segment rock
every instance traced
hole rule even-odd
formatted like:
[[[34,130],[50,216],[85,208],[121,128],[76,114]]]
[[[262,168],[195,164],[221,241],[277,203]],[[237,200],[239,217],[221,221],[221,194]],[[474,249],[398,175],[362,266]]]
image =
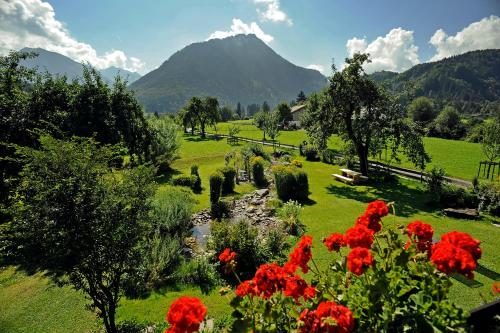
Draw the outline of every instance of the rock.
[[[260,199],[254,198],[250,203],[250,204],[255,206],[260,205],[264,202]]]
[[[245,211],[247,213],[254,213],[256,211],[256,207],[254,206],[248,206]]]
[[[460,218],[465,218],[474,219],[479,217],[479,212],[475,209],[467,209],[469,208],[463,209],[447,208],[443,210],[446,215],[449,216]]]
[[[265,188],[265,189],[256,190],[254,193],[259,197],[262,198],[268,195],[269,193],[269,189]]]

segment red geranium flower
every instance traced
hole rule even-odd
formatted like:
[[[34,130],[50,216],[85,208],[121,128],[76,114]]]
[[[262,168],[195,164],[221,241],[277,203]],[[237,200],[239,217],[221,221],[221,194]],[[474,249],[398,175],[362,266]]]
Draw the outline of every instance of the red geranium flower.
[[[348,333],[353,331],[355,326],[355,321],[351,311],[346,307],[331,301],[324,301],[318,305],[317,309],[312,311],[306,308],[300,315],[299,319],[302,323],[299,329],[299,332],[310,333],[308,332],[335,333]],[[329,321],[333,321],[336,323],[331,325]]]
[[[387,216],[389,211],[387,206],[384,201],[377,200],[368,204],[367,208],[364,214],[357,219],[356,224],[360,224],[370,229],[375,233],[381,230],[382,226],[380,222],[381,222],[381,218]]]
[[[494,282],[492,286],[493,295],[494,294],[499,294],[500,292],[500,283],[498,282]]]
[[[442,241],[432,246],[432,253],[430,259],[434,265],[436,265],[437,269],[447,274],[449,274],[455,271],[469,278],[473,278],[473,272],[476,268],[476,261],[470,253],[450,243]]]
[[[169,333],[189,333],[198,331],[199,327],[207,312],[207,309],[199,299],[195,297],[190,297],[182,296],[173,302],[169,310],[166,318],[171,327],[164,332]]]
[[[286,279],[286,284],[284,294],[289,297],[293,297],[297,302],[298,298],[302,297],[306,299],[313,297],[315,294],[315,288],[308,286],[306,281],[300,277],[296,275],[292,275]]]
[[[422,252],[428,251],[432,244],[432,239],[434,231],[430,225],[419,221],[414,221],[407,226],[407,235],[411,238],[413,242],[417,244],[417,249]],[[409,244],[406,245],[409,246]]]
[[[476,240],[466,233],[455,231],[453,231],[446,234],[442,235],[441,240],[442,241],[450,243],[468,252],[473,256],[476,261],[481,258],[482,251],[479,247],[480,241]]]
[[[286,285],[286,280],[287,274],[284,269],[275,263],[270,264],[264,264],[259,267],[255,274],[253,281],[255,282],[259,296],[260,294],[264,298],[268,298],[272,296],[275,292],[284,290]]]
[[[301,239],[290,255],[288,263],[285,266],[285,270],[290,273],[295,273],[297,267],[300,267],[303,273],[307,273],[309,269],[308,264],[309,261],[312,257],[312,253],[311,249],[312,245],[312,237],[304,235]]]
[[[331,235],[323,240],[323,242],[330,252],[333,251],[339,252],[340,248],[346,246],[345,238],[344,235],[337,233],[332,233]]]
[[[387,216],[389,212],[389,210],[385,202],[380,200],[376,200],[374,201],[369,203],[366,212],[370,212],[370,214],[375,215],[376,215],[381,218]]]
[[[231,251],[229,248],[226,248],[219,256],[219,260],[223,263],[228,263],[236,258],[236,253]]]
[[[349,271],[359,276],[364,272],[366,268],[373,265],[373,258],[371,254],[370,250],[361,247],[353,248],[347,257],[347,263]]]
[[[345,236],[346,243],[352,248],[359,247],[367,248],[371,248],[371,246],[374,240],[374,234],[372,230],[361,224],[358,224],[348,229]]]
[[[244,297],[248,295],[254,296],[258,294],[258,292],[255,281],[253,280],[246,280],[239,284],[235,291],[236,295],[240,297]]]

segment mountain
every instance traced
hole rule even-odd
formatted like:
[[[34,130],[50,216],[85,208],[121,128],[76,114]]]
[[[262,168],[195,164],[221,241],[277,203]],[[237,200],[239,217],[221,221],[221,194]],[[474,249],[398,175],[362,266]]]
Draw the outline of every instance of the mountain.
[[[234,106],[239,102],[245,105],[267,101],[270,105],[275,105],[280,102],[293,100],[301,90],[308,93],[322,89],[326,84],[326,78],[318,71],[297,66],[284,59],[254,35],[239,35],[222,39],[215,39],[190,45],[175,53],[157,69],[145,75],[130,86],[136,93],[137,98],[149,112],[174,112],[183,107],[192,96],[204,96],[208,95],[217,97],[221,105],[229,105]]]
[[[107,68],[100,71],[100,72],[104,78],[111,82],[113,82],[115,77],[118,75],[122,78],[127,80],[129,84],[133,83],[141,77],[140,73],[130,71],[112,66],[112,67]]]
[[[40,48],[23,48],[21,52],[33,52],[39,55],[35,58],[27,59],[21,62],[21,64],[29,68],[38,68],[39,73],[47,71],[53,75],[62,75],[64,74],[71,80],[82,76],[83,72],[83,65],[61,54]]]
[[[371,74],[372,78],[382,84],[389,90],[395,93],[399,93],[405,103],[409,103],[413,99],[420,96],[426,96],[435,100],[439,106],[453,104],[461,113],[480,113],[485,112],[487,104],[496,105],[500,99],[500,49],[473,51],[437,61],[417,65],[404,72],[398,74],[390,72],[378,72]]]

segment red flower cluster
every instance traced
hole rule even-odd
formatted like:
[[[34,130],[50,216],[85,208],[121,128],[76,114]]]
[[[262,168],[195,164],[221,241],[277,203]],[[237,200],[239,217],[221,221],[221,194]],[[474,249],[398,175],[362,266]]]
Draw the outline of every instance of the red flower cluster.
[[[424,252],[430,250],[432,243],[432,239],[434,231],[430,225],[425,223],[421,221],[414,221],[408,225],[406,230],[408,235],[412,240],[412,242],[416,244],[419,251]],[[410,242],[406,246],[408,249]]]
[[[336,251],[336,252],[340,251],[340,248],[346,246],[346,243],[344,235],[337,233],[332,233],[331,235],[323,240],[323,242],[330,252],[332,251]]]
[[[219,260],[223,263],[228,263],[236,258],[236,253],[231,251],[229,248],[226,248],[219,256]]]
[[[495,293],[495,295],[500,293],[500,282],[494,282],[492,286],[492,291],[494,295]]]
[[[476,268],[477,264],[477,260],[481,257],[481,249],[478,247],[480,242],[474,239],[468,234],[454,231],[442,236],[440,242],[432,246],[432,254],[430,259],[436,266],[439,270],[447,274],[455,271],[469,278],[473,278],[473,272]]]
[[[352,248],[360,247],[370,249],[374,239],[374,232],[367,227],[361,224],[357,224],[353,227],[349,228],[346,232],[345,239],[347,244]]]
[[[275,263],[270,264],[262,264],[256,272],[253,280],[256,286],[259,293],[264,298],[268,298],[272,296],[275,292],[279,291],[284,290],[286,286],[286,282],[287,274],[284,269]]]
[[[364,273],[365,269],[373,265],[373,258],[371,254],[370,250],[361,247],[353,248],[347,257],[347,264],[349,271],[359,276]]]
[[[253,280],[246,280],[239,284],[235,291],[236,295],[240,297],[244,297],[248,295],[254,296],[258,295],[259,292]]]
[[[284,292],[285,296],[294,298],[296,303],[301,296],[305,299],[309,299],[315,296],[316,292],[315,288],[311,286],[308,286],[306,281],[297,275],[293,275],[286,279],[286,286]]]
[[[356,224],[363,225],[371,230],[376,233],[376,232],[380,231],[382,227],[381,222],[382,217],[384,217],[388,215],[389,210],[384,201],[377,200],[368,204],[367,208],[364,213],[364,214],[358,217]]]
[[[318,305],[316,310],[304,309],[300,315],[299,319],[302,323],[299,329],[299,332],[308,333],[348,333],[353,331],[355,326],[355,321],[351,311],[346,307],[331,301],[324,301]],[[334,320],[335,324],[331,325],[330,322]]]
[[[189,333],[198,331],[199,327],[207,312],[207,308],[203,305],[199,299],[195,297],[190,297],[182,296],[173,302],[169,310],[166,318],[171,327],[164,332],[167,333]]]
[[[290,255],[288,263],[285,265],[285,269],[291,273],[295,273],[295,272],[299,266],[303,273],[307,273],[309,269],[308,264],[309,261],[312,257],[312,253],[311,249],[312,245],[312,237],[305,235],[301,239]]]

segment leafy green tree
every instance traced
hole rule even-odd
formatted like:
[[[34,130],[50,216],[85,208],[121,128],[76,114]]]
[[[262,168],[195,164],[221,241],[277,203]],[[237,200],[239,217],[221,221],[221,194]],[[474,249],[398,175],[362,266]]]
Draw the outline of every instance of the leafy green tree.
[[[280,103],[276,108],[274,112],[275,112],[278,119],[277,120],[280,124],[284,124],[287,123],[293,119],[290,107],[287,103]]]
[[[296,99],[296,103],[299,104],[304,104],[307,100],[307,98],[304,92],[302,91],[300,91]]]
[[[173,119],[166,117],[157,118],[152,116],[149,120],[149,124],[151,131],[152,138],[151,141],[151,158],[153,162],[158,168],[160,172],[167,171],[171,163],[177,156],[178,151],[180,147],[180,141],[178,135],[178,128]]]
[[[441,112],[437,117],[434,122],[432,127],[429,132],[429,135],[450,139],[457,139],[462,138],[465,134],[465,126],[462,124],[461,117],[453,106],[447,105]]]
[[[266,140],[266,131],[267,125],[269,121],[270,114],[267,112],[262,111],[255,114],[254,118],[254,122],[255,126],[261,130],[262,130],[263,134],[263,140]]]
[[[486,156],[490,162],[497,160],[500,156],[500,122],[495,119],[495,120],[484,123],[484,128],[483,135],[481,143],[483,151]]]
[[[368,55],[364,54],[356,54],[351,58],[346,60],[346,65],[342,71],[338,71],[332,65],[334,74],[330,79],[330,85],[320,96],[316,95],[311,96],[307,113],[304,118],[303,123],[314,144],[321,150],[326,149],[327,141],[331,135],[338,134],[346,142],[350,142],[354,147],[360,163],[360,171],[366,176],[368,172],[368,154],[377,154],[382,147],[386,146],[391,148],[393,156],[397,156],[397,152],[405,137],[412,135],[412,140],[406,141],[414,147],[420,147],[417,151],[423,154],[417,159],[424,164],[429,158],[425,152],[421,136],[416,133],[407,133],[414,128],[407,126],[403,129],[403,112],[385,92],[363,73],[363,64],[369,60]]]
[[[38,269],[48,272],[53,280],[59,283],[72,285],[75,289],[83,291],[90,300],[92,309],[96,307],[108,333],[117,333],[115,315],[126,274],[134,274],[141,260],[140,250],[150,227],[148,220],[151,198],[154,192],[153,180],[154,171],[147,166],[124,170],[118,174],[110,169],[113,157],[112,149],[106,146],[100,146],[92,139],[74,138],[70,141],[62,141],[44,135],[40,139],[40,149],[18,148],[18,152],[25,162],[21,174],[21,179],[15,198],[13,218],[9,231],[13,240],[12,249],[19,264],[31,271]]]
[[[253,117],[256,113],[260,111],[260,105],[255,103],[247,106],[247,114],[249,117]]]
[[[426,126],[436,118],[437,114],[434,104],[432,100],[426,97],[422,96],[415,99],[410,104],[407,109],[408,116],[414,121],[422,125]]]
[[[273,149],[275,152],[276,148],[275,142],[274,142],[279,135],[280,133],[281,117],[278,111],[277,109],[276,111],[270,114],[266,117],[265,130],[265,134],[266,132],[268,136],[273,142]]]

